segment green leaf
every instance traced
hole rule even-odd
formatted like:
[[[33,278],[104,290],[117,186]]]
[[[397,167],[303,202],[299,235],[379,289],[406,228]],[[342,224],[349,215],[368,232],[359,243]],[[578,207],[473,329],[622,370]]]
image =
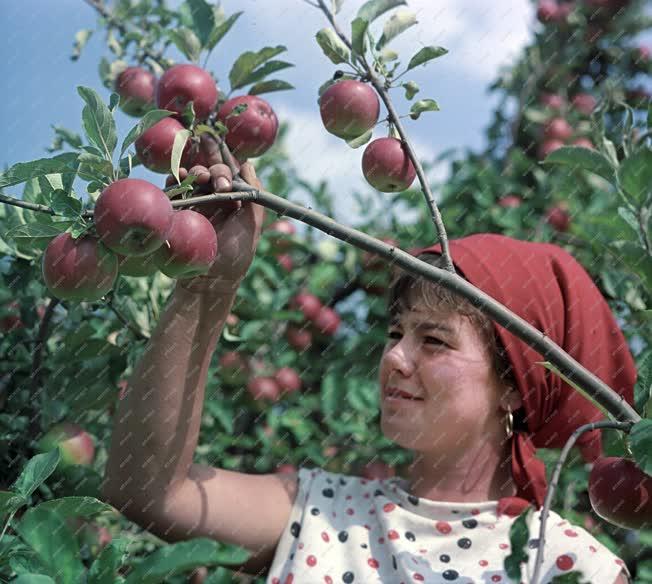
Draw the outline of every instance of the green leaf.
[[[67,174],[75,174],[78,166],[78,153],[63,153],[51,158],[45,158],[23,163],[16,163],[5,172],[0,175],[0,188],[22,183],[34,178],[56,173]]]
[[[613,167],[607,158],[598,152],[585,148],[573,146],[565,146],[555,150],[545,158],[544,163],[563,164],[591,172],[595,173],[611,183],[615,183],[615,172]]]
[[[60,453],[58,448],[47,453],[37,454],[29,460],[19,476],[12,485],[12,489],[27,498],[55,471],[60,459]]]
[[[332,11],[334,14],[338,14],[340,10],[344,0],[332,0],[331,5],[332,3]]]
[[[232,90],[240,88],[247,84],[246,81],[257,68],[277,55],[288,50],[284,45],[279,45],[275,47],[265,47],[258,52],[248,51],[240,55],[233,65],[229,74],[229,78]]]
[[[635,273],[639,274],[643,280],[644,284],[648,289],[652,289],[652,258],[641,245],[628,240],[618,240],[609,242],[609,246],[620,256],[625,264]]]
[[[191,29],[184,27],[179,27],[175,29],[167,29],[166,33],[168,37],[185,57],[192,62],[197,62],[201,51],[201,45],[197,36]]]
[[[440,57],[448,53],[448,50],[442,47],[436,46],[426,46],[418,51],[411,59],[406,70],[407,71],[412,69],[429,61]]]
[[[346,141],[347,145],[352,148],[355,149],[367,143],[371,138],[373,134],[373,128],[372,128],[360,136]]]
[[[120,152],[120,157],[122,157],[126,151],[128,147],[132,144],[146,131],[161,120],[175,113],[167,110],[156,109],[146,113],[138,123],[138,124],[131,129],[122,144]]]
[[[83,29],[75,33],[75,40],[74,44],[73,51],[70,57],[72,61],[76,61],[80,56],[83,49],[93,32],[93,29]]]
[[[356,18],[361,18],[371,23],[378,17],[388,11],[400,5],[407,5],[406,0],[369,0],[358,11]]]
[[[316,39],[323,52],[334,64],[349,63],[350,58],[350,54],[348,49],[344,42],[340,39],[332,28],[328,27],[317,32]]]
[[[118,582],[115,578],[115,574],[122,563],[122,559],[130,542],[125,538],[113,538],[111,542],[102,549],[88,571],[87,584],[115,584]]]
[[[206,538],[197,538],[191,540],[164,546],[149,555],[130,572],[126,579],[126,584],[153,584],[163,582],[174,576],[199,566],[236,565],[244,562],[250,557],[250,553],[238,546],[227,546]]]
[[[109,161],[112,159],[113,152],[117,144],[117,137],[115,121],[108,107],[102,100],[99,94],[89,87],[78,86],[77,91],[87,105],[83,108],[82,115],[83,126],[89,141],[97,147]]]
[[[268,75],[274,72],[295,66],[291,63],[278,60],[271,60],[255,70],[251,72],[249,76],[243,81],[241,86],[245,86],[263,80]]]
[[[52,238],[66,231],[75,221],[70,220],[67,220],[54,223],[40,223],[37,221],[16,226],[10,229],[4,234],[4,238],[10,238],[23,245],[27,244],[38,249],[45,249]]]
[[[249,95],[257,95],[277,91],[294,89],[294,86],[287,82],[282,80],[267,80],[256,84],[249,89]]]
[[[352,46],[354,53],[361,56],[365,55],[367,50],[366,33],[368,29],[369,23],[368,21],[362,18],[355,18],[351,24],[351,32]]]
[[[426,111],[439,111],[439,107],[436,101],[429,99],[423,99],[418,101],[413,104],[410,110],[410,117],[415,120],[418,119],[421,114]]]
[[[639,233],[639,224],[637,220],[636,216],[629,208],[623,207],[618,207],[617,211],[619,215],[632,229],[638,236]]]
[[[408,100],[412,100],[414,97],[420,90],[419,86],[413,81],[408,81],[410,82],[403,83],[402,86],[405,90],[405,98]]]
[[[80,167],[77,172],[81,176],[86,176],[91,175],[98,178],[112,178],[114,170],[112,161],[83,151],[79,156]]]
[[[208,42],[206,46],[208,50],[212,50],[216,45],[225,35],[231,28],[236,21],[243,12],[241,11],[233,14],[225,21],[221,23],[215,25]]]
[[[41,503],[33,508],[46,509],[56,512],[63,518],[72,517],[82,517],[89,518],[106,511],[112,512],[113,508],[109,505],[91,497],[86,497],[70,496],[51,500]]]
[[[648,106],[647,121],[647,126],[648,130],[652,130],[652,103]]]
[[[173,174],[177,180],[177,182],[180,182],[179,175],[179,169],[180,167],[182,154],[187,141],[191,135],[191,131],[186,129],[182,130],[179,130],[175,135],[172,151],[171,160],[171,169]]]
[[[204,0],[186,0],[186,4],[190,7],[193,25],[193,30],[202,46],[206,46],[209,41],[215,25],[215,14],[212,6]]]
[[[51,147],[46,148],[48,152],[53,152],[62,149],[64,143],[68,144],[74,149],[80,149],[83,143],[80,135],[61,126],[51,125],[55,133]]]
[[[644,419],[633,425],[628,437],[629,437],[631,449],[637,465],[648,475],[652,476],[652,420],[648,419]]]
[[[27,510],[19,522],[15,525],[15,529],[23,540],[30,545],[44,565],[48,568],[48,572],[57,576],[57,580],[63,584],[77,584],[83,581],[82,576],[85,571],[79,556],[79,550],[74,535],[59,515],[54,510],[42,508],[38,506]]]
[[[14,512],[21,507],[28,504],[27,498],[18,493],[10,491],[0,491],[0,518]]]
[[[50,196],[50,207],[59,215],[68,218],[76,218],[81,215],[82,207],[82,201],[71,195],[67,192],[61,189],[55,189]]]
[[[385,22],[382,35],[376,44],[376,50],[379,51],[389,43],[393,39],[409,28],[417,24],[416,14],[410,10],[403,9],[394,14]]]
[[[634,394],[635,409],[642,417],[647,418],[652,417],[652,350],[650,350],[639,360],[637,357],[637,368],[638,374]]]
[[[114,113],[116,109],[120,102],[120,95],[117,93],[111,93],[109,100],[109,109],[111,113]]]
[[[30,573],[25,573],[20,575],[15,579],[11,580],[13,584],[57,584],[53,579],[48,576],[42,574]]]
[[[380,60],[385,63],[397,60],[399,56],[396,52],[388,48],[384,48],[379,56]]]
[[[330,371],[325,374],[322,381],[320,394],[321,398],[321,410],[327,420],[333,420],[338,418],[341,412],[341,405],[344,398],[344,385],[341,381],[342,377],[342,372],[336,371]]]
[[[652,150],[644,147],[633,154],[629,157],[623,160],[618,172],[621,185],[623,189],[634,201],[637,206],[645,205],[652,192]]]
[[[529,533],[528,524],[533,511],[532,507],[527,507],[512,524],[509,531],[511,552],[504,560],[504,568],[509,578],[516,581],[521,581],[521,563],[527,563],[528,558],[527,547],[529,539]]]

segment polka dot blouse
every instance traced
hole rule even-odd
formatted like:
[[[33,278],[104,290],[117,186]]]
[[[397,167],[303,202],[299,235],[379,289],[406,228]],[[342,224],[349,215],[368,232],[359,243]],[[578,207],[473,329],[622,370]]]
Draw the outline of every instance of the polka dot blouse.
[[[497,501],[454,503],[421,499],[406,492],[407,481],[399,477],[371,480],[315,469],[300,468],[298,493],[285,529],[279,542],[267,580],[267,584],[357,583],[410,584],[417,582],[432,584],[453,583],[457,584],[511,582],[503,568],[504,559],[510,554],[509,530],[515,518],[505,514],[498,516]],[[555,576],[578,570],[584,574],[580,581],[595,584],[613,584],[621,570],[628,572],[624,562],[582,528],[573,525],[551,510],[546,525],[546,541],[541,584],[548,584]],[[535,562],[540,512],[531,514],[528,565],[522,564],[522,582],[530,582]]]

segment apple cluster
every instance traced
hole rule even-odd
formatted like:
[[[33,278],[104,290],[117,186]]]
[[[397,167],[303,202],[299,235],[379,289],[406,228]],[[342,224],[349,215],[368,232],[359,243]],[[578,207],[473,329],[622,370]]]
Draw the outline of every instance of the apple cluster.
[[[321,118],[325,128],[329,133],[348,141],[353,140],[372,130],[378,121],[380,104],[377,94],[367,83],[350,79],[345,79],[332,84],[321,96],[319,103]],[[404,142],[394,137],[386,137],[373,140],[366,146],[362,159],[362,169],[364,177],[370,185],[382,192],[401,192],[410,187],[416,177],[416,171],[409,156]]]

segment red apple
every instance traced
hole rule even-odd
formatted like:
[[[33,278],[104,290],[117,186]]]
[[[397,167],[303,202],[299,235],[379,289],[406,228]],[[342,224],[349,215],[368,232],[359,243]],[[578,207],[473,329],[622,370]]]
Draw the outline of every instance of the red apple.
[[[312,333],[306,329],[301,329],[291,325],[288,325],[286,332],[286,337],[290,346],[291,346],[298,351],[304,351],[310,348],[312,341]]]
[[[564,147],[564,142],[557,140],[554,139],[550,140],[545,140],[540,146],[538,152],[538,156],[540,160],[544,160],[548,155],[559,148]]]
[[[368,463],[363,467],[361,473],[363,477],[369,480],[380,479],[384,479],[396,476],[396,472],[394,467],[380,460],[376,460]]]
[[[281,464],[277,466],[275,473],[284,474],[292,474],[297,472],[297,468],[294,465],[287,463],[283,464]]]
[[[573,133],[573,129],[567,121],[563,118],[558,117],[552,119],[545,124],[544,129],[544,138],[547,140],[559,140],[564,142],[572,137]]]
[[[375,126],[378,120],[380,109],[379,99],[375,91],[369,84],[354,80],[343,80],[332,85],[323,93],[319,101],[321,119],[327,131],[336,136],[347,140],[360,136]]]
[[[74,240],[70,233],[62,233],[50,241],[42,258],[42,272],[45,283],[52,294],[59,299],[77,301],[94,301],[98,300],[111,290],[118,273],[118,261],[116,255],[109,250],[95,237],[91,235],[86,235]]]
[[[154,106],[154,96],[156,84],[156,78],[154,74],[144,68],[135,66],[129,67],[117,76],[115,83],[115,90],[121,97],[119,105],[123,112],[131,116],[141,117]]]
[[[557,24],[565,24],[568,22],[568,18],[574,9],[574,3],[562,3],[558,5],[555,15],[553,19]]]
[[[545,23],[552,22],[556,20],[557,16],[558,7],[556,2],[552,0],[539,0],[537,7],[537,17],[540,22]]]
[[[318,317],[323,306],[319,298],[312,294],[308,293],[299,293],[292,298],[290,302],[290,307],[296,310],[301,310],[306,320],[314,321]]]
[[[156,101],[159,108],[182,114],[188,103],[192,101],[197,121],[205,120],[215,108],[218,100],[218,87],[209,72],[193,64],[180,64],[170,67],[161,77],[156,88]]]
[[[543,93],[540,97],[540,103],[546,107],[552,109],[561,110],[564,106],[565,101],[563,97],[557,94]]]
[[[416,175],[416,171],[410,159],[403,143],[398,139],[391,137],[375,139],[366,147],[362,158],[362,168],[365,178],[370,185],[382,192],[398,192],[403,191],[410,187]]]
[[[228,132],[225,137],[226,142],[233,154],[242,160],[252,157],[258,157],[268,150],[274,143],[278,129],[278,120],[270,104],[258,96],[245,95],[232,98],[225,102],[221,107],[218,114],[218,119],[227,126]],[[238,115],[228,117],[236,106],[246,103],[247,109]]]
[[[521,206],[522,202],[521,196],[513,195],[507,195],[500,198],[498,203],[501,207],[506,208],[517,208]]]
[[[294,224],[287,220],[279,220],[272,223],[264,229],[269,233],[269,238],[272,245],[273,252],[285,252],[292,248],[293,243],[290,237],[295,236],[297,232]]]
[[[167,240],[157,251],[158,256],[157,261],[160,271],[172,278],[188,278],[207,273],[215,259],[217,252],[217,237],[214,227],[208,219],[196,211],[187,209],[179,211],[174,211],[171,225],[168,231]]]
[[[142,256],[150,254],[160,247],[165,240],[172,221],[173,207],[167,195],[160,188],[143,179],[127,178],[112,182],[98,197],[94,210],[94,222],[101,242],[114,252],[127,256]]]
[[[161,120],[152,126],[141,135],[135,142],[135,148],[138,156],[145,167],[154,172],[161,173],[171,173],[171,161],[172,153],[175,137],[178,131],[185,129],[181,122],[172,117],[168,117]],[[182,156],[182,160],[186,156],[189,149],[189,142],[186,142]]]
[[[238,316],[232,313],[229,313],[225,321],[227,325],[231,327],[235,327],[239,322],[239,320]]]
[[[45,315],[46,309],[47,309],[45,305],[41,304],[37,306],[36,310],[39,320],[42,320]]]
[[[636,88],[625,91],[626,101],[633,107],[637,109],[642,109],[647,108],[650,100],[652,96],[645,88],[641,87]]]
[[[326,458],[331,458],[337,455],[339,451],[337,447],[332,445],[324,448],[322,452],[323,456],[328,457]]]
[[[302,386],[302,381],[296,370],[290,367],[282,367],[274,374],[274,378],[277,382],[282,392],[294,393],[300,390]]]
[[[383,271],[388,268],[388,262],[383,258],[381,258],[375,254],[364,250],[361,255],[361,263],[363,270],[372,272]],[[387,237],[379,238],[382,242],[393,247],[398,247],[399,243],[395,239]]]
[[[158,257],[155,251],[153,253],[143,256],[124,256],[120,254],[117,254],[118,260],[118,270],[121,275],[133,277],[150,277],[158,271],[158,267],[157,263]]]
[[[112,535],[106,527],[97,525],[81,517],[66,517],[66,523],[72,531],[77,540],[78,545],[81,547],[87,545],[91,554],[94,558],[102,549],[112,541]]]
[[[323,307],[316,318],[312,322],[312,323],[316,330],[325,335],[330,336],[334,335],[338,330],[341,320],[336,311],[329,307]]]
[[[589,94],[585,93],[579,93],[574,96],[571,101],[574,108],[581,113],[588,116],[593,112],[597,104],[596,98]]]
[[[249,363],[247,359],[239,351],[228,351],[221,356],[218,361],[219,367],[219,374],[226,384],[234,386],[244,385],[250,372]]]
[[[280,398],[281,390],[277,381],[272,377],[261,376],[251,378],[247,385],[247,389],[255,401],[268,400],[275,402]]]
[[[292,257],[288,254],[281,254],[276,257],[278,262],[285,271],[289,273],[292,272],[293,266],[293,262]]]
[[[572,143],[572,145],[576,146],[590,149],[595,150],[595,148],[592,142],[588,139],[584,137],[582,137],[575,139]]]
[[[546,222],[558,231],[563,232],[567,231],[570,227],[571,219],[567,209],[559,205],[557,205],[550,209],[546,214]]]
[[[649,47],[643,45],[639,45],[634,51],[634,63],[639,64],[646,65],[651,60],[652,52]]]
[[[59,446],[61,451],[61,465],[65,467],[73,465],[89,465],[93,462],[95,453],[94,441],[90,435],[83,430],[83,428],[76,424],[64,422],[52,427],[38,442],[37,447],[40,452],[47,452]]]
[[[596,460],[593,465],[589,478],[588,487],[589,499],[594,510],[601,518],[611,523],[627,529],[643,529],[652,525],[652,477],[643,472],[632,460],[615,457],[604,457]]]
[[[7,333],[24,326],[19,314],[20,304],[16,301],[12,301],[5,307],[10,313],[0,319],[0,332]]]

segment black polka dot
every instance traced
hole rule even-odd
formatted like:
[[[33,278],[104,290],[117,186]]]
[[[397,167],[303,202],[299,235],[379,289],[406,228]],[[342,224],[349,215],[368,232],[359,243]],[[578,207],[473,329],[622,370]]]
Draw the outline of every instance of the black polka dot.
[[[457,514],[460,512],[457,510],[451,510],[451,513],[453,514]]]
[[[301,526],[298,522],[293,522],[291,526],[291,534],[295,537],[299,537]]]
[[[467,519],[462,522],[463,526],[470,529],[476,528],[478,524],[477,520],[473,519]]]
[[[452,581],[457,579],[459,575],[457,571],[453,570],[446,570],[442,575],[445,580]]]
[[[460,548],[464,549],[468,549],[472,546],[472,541],[468,538],[460,538],[457,543]]]
[[[343,486],[346,486],[347,485],[347,481],[343,480],[345,479],[340,478],[339,480],[339,484]]]
[[[416,539],[415,535],[412,532],[408,531],[406,532],[405,533],[405,538],[409,540],[410,541],[415,541]]]
[[[332,484],[333,481],[331,480],[333,479],[327,478],[326,481],[328,484]]]
[[[450,562],[450,556],[446,554],[442,554],[439,558],[441,562],[447,563]]]
[[[419,498],[416,496],[412,495],[408,495],[408,500],[412,505],[417,506],[419,503]]]
[[[344,573],[342,577],[342,581],[348,584],[349,583],[353,582],[355,578],[353,572],[348,571]]]
[[[334,497],[334,493],[333,489],[329,488],[322,490],[322,495],[325,497],[329,498],[333,498]]]
[[[320,514],[320,512],[319,508],[313,507],[310,512],[314,516],[316,516]]]
[[[528,548],[531,549],[537,549],[539,546],[539,540],[538,538],[536,539],[532,539],[528,541]]]
[[[397,570],[397,563],[396,558],[393,554],[392,557],[392,563],[394,570]]]
[[[378,489],[377,488],[374,492],[374,496],[384,496],[384,492],[382,490]]]
[[[348,533],[346,531],[342,531],[338,533],[338,537],[339,541],[343,543],[347,541],[348,537]]]
[[[364,543],[362,545],[361,543],[361,548],[366,549],[368,548],[368,545]]]
[[[294,555],[296,554],[293,553],[291,554],[290,555],[290,559],[292,560],[294,559]]]

